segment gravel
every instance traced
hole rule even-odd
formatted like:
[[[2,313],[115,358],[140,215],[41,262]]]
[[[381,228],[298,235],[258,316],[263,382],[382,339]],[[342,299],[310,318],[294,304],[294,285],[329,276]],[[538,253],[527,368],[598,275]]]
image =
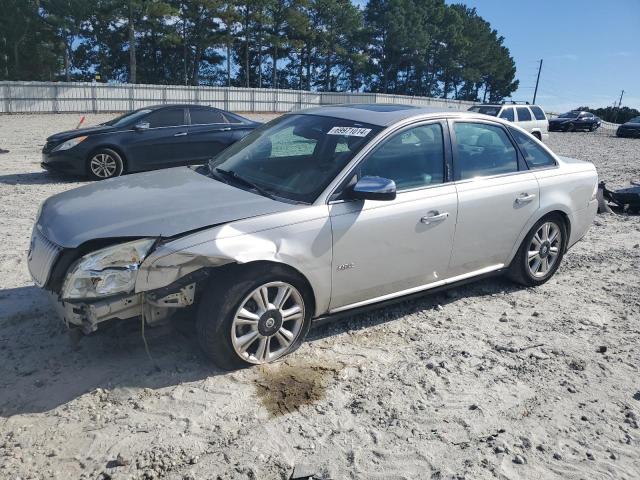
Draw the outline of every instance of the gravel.
[[[189,320],[146,331],[153,362],[147,357],[136,321],[117,325],[72,343],[41,291],[32,286],[24,261],[31,229],[40,201],[84,182],[45,174],[39,167],[39,152],[47,135],[76,125],[79,115],[0,115],[0,148],[10,151],[0,157],[0,478],[171,479],[208,478],[287,479],[309,474],[316,478],[518,478],[523,479],[640,478],[640,297],[640,217],[601,214],[587,236],[568,253],[557,275],[541,287],[526,290],[498,277],[349,318],[315,329],[297,353],[277,364],[228,373],[216,370],[199,353]],[[640,175],[640,141],[585,133],[552,133],[549,144],[556,153],[593,161],[609,187],[621,187]],[[89,124],[106,120],[106,115],[88,115]]]

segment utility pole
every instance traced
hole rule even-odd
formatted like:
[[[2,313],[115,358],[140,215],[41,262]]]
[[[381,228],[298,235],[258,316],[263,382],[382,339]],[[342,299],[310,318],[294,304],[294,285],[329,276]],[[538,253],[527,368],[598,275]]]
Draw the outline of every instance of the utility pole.
[[[618,103],[618,108],[617,108],[615,113],[614,122],[612,123],[617,123],[618,114],[621,107],[621,103],[623,96],[625,92],[626,91],[622,90],[621,93]]]
[[[543,59],[540,59],[539,68],[537,76],[536,84],[534,92],[533,101],[532,103],[534,104],[536,103],[536,99],[539,82],[541,72],[543,61]]]

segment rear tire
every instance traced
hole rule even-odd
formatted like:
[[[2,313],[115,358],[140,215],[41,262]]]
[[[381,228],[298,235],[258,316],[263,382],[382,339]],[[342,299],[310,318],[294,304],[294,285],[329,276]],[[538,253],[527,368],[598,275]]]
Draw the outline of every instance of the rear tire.
[[[565,129],[566,132],[574,132],[575,130],[575,125],[572,123],[570,123]]]
[[[508,275],[512,280],[526,286],[538,286],[549,280],[560,266],[566,248],[567,236],[567,230],[565,222],[560,214],[550,214],[539,220],[527,234],[509,268]]]
[[[540,132],[533,132],[532,134],[540,141],[542,140],[542,137]]]
[[[264,264],[254,267],[241,267],[232,269],[220,276],[214,276],[199,305],[196,324],[199,343],[206,355],[219,367],[226,370],[233,370],[275,361],[295,351],[302,343],[310,327],[313,305],[313,297],[305,282],[287,268],[271,264]]]
[[[122,158],[116,151],[107,148],[103,148],[92,153],[87,161],[87,175],[93,180],[103,180],[119,176],[123,173],[124,167],[124,163]]]

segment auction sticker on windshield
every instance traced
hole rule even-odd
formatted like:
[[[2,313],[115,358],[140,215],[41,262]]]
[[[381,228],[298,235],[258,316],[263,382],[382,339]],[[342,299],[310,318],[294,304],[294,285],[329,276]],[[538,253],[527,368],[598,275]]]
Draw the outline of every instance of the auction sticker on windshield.
[[[342,135],[349,136],[364,137],[368,135],[371,131],[371,129],[364,128],[348,127],[339,127],[338,126],[331,128],[326,134],[333,135]]]

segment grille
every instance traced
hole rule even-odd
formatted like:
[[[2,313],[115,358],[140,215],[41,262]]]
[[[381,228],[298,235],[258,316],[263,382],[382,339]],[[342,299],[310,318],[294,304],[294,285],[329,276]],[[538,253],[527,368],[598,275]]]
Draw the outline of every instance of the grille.
[[[35,283],[40,287],[44,286],[48,279],[52,266],[61,250],[59,246],[49,240],[34,227],[32,234],[31,242],[28,257],[28,267],[31,275]]]

